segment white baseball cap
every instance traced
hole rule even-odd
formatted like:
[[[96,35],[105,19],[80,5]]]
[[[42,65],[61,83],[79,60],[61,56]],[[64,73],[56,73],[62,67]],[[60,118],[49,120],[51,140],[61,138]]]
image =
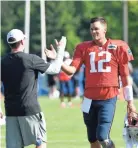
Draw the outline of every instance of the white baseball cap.
[[[11,43],[15,43],[24,39],[25,37],[26,39],[26,37],[22,31],[18,29],[12,29],[7,35],[7,42],[13,44]],[[9,41],[9,38],[13,38],[14,40],[13,41]]]
[[[64,54],[64,58],[70,58],[70,55],[68,51],[65,51]]]

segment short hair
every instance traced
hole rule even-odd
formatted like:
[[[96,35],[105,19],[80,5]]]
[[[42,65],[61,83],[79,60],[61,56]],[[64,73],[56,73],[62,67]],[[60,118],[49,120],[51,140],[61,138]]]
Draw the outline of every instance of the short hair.
[[[20,41],[13,43],[9,43],[9,46],[12,48],[18,48],[20,44]],[[11,37],[7,40],[10,42],[16,41],[15,40],[15,38]]]
[[[91,18],[90,23],[90,24],[95,22],[99,22],[98,21],[102,24],[106,26],[107,29],[107,22],[105,18],[101,17],[93,17],[95,18]]]

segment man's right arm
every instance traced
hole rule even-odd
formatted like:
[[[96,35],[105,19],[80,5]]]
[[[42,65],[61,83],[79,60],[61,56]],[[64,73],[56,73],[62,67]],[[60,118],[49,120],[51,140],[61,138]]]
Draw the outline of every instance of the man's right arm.
[[[83,57],[84,53],[84,49],[83,52],[81,49],[83,49],[81,46],[81,44],[78,44],[75,48],[74,55],[73,56],[72,63],[69,65],[68,65],[65,63],[63,63],[61,68],[63,72],[64,71],[67,75],[71,75],[70,76],[75,74],[78,69],[80,69],[80,68],[83,63],[84,55]]]
[[[63,63],[61,68],[63,72],[64,70],[64,72],[69,75],[73,75],[76,71],[76,67],[69,65],[68,65],[64,63]]]
[[[56,42],[57,48],[57,55],[55,60],[54,60],[50,63],[46,62],[42,59],[39,57],[35,55],[33,55],[33,61],[32,59],[33,67],[32,65],[33,69],[37,70],[42,73],[52,74],[56,74],[60,72],[61,66],[63,62],[64,53],[66,45],[66,37],[62,37],[60,41],[61,42]]]
[[[48,68],[45,73],[50,74],[58,74],[60,72],[63,61],[64,53],[66,45],[66,37],[62,37],[59,43],[55,43],[57,44],[57,54],[56,59],[51,62]]]

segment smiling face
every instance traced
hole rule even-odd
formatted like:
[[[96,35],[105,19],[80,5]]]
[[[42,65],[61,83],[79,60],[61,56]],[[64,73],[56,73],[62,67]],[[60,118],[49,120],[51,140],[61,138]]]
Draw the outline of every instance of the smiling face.
[[[90,34],[91,34],[93,39],[98,41],[99,40],[105,39],[106,29],[107,31],[107,25],[106,24],[99,21],[94,21],[96,22],[90,23]]]

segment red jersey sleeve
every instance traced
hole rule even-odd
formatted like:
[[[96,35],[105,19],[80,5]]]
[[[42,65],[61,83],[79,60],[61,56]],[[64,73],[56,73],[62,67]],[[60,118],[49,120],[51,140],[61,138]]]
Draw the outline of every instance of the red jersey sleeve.
[[[118,59],[119,69],[119,73],[121,77],[121,79],[123,83],[123,85],[129,85],[127,83],[126,76],[130,75],[129,74],[128,62],[132,60],[134,60],[133,55],[129,47],[125,42],[124,44],[118,47],[117,51]]]
[[[133,54],[132,53],[128,45],[126,45],[128,44],[124,42],[123,44],[118,47],[118,56],[119,64],[125,64],[132,60],[134,60]]]
[[[84,51],[83,53],[80,43],[79,45],[77,45],[74,52],[73,59],[71,65],[73,66],[78,70],[81,66],[83,62],[84,57],[84,53],[83,55]]]

